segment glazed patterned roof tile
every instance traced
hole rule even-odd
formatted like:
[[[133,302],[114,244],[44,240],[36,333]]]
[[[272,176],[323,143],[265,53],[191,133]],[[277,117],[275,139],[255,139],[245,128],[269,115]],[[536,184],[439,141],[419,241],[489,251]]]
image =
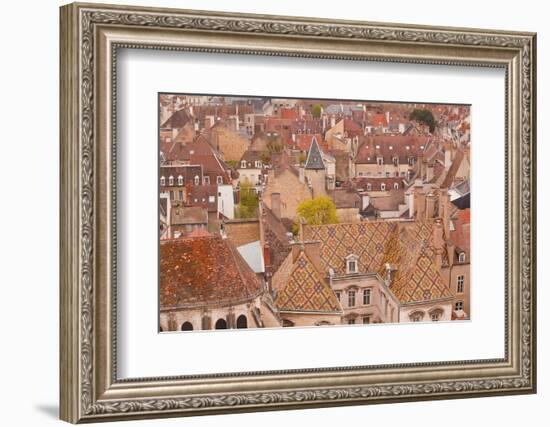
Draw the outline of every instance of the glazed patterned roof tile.
[[[396,269],[390,288],[401,303],[417,302],[450,297],[450,292],[444,284],[435,264],[435,250],[432,239],[434,222],[430,221],[401,222],[387,221],[373,221],[358,223],[348,223],[305,227],[305,239],[310,240],[317,240],[321,242],[320,252],[323,271],[332,268],[337,275],[346,274],[346,257],[351,254],[358,256],[358,270],[363,273],[377,272],[381,277],[386,277],[386,262]],[[446,251],[442,250],[442,256],[446,256]]]
[[[325,282],[306,254],[302,251],[298,256],[286,283],[279,291],[275,300],[275,304],[283,311],[333,312],[341,312],[341,308],[329,284]]]

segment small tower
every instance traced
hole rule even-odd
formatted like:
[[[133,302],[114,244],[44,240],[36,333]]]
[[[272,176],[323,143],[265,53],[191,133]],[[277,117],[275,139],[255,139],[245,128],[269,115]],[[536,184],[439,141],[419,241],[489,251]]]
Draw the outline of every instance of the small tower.
[[[315,136],[313,136],[311,144],[304,167],[304,173],[306,181],[312,190],[314,198],[315,197],[326,194],[325,184],[326,180],[326,171],[321,150]]]

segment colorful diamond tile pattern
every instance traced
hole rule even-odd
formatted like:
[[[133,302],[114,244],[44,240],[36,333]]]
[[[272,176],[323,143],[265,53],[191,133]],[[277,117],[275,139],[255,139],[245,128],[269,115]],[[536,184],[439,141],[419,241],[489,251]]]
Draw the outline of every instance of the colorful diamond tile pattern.
[[[341,312],[341,308],[329,284],[325,282],[305,253],[302,251],[298,256],[288,280],[285,285],[278,293],[275,300],[275,304],[283,311],[339,312]]]
[[[382,278],[386,278],[386,264],[389,263],[395,271],[390,288],[401,303],[418,302],[450,297],[451,293],[444,283],[434,262],[436,254],[433,245],[433,221],[398,222],[384,221],[374,221],[357,224],[351,223],[305,227],[305,238],[309,240],[319,240],[321,244],[320,252],[323,271],[333,268],[337,275],[346,273],[345,257],[351,254],[358,256],[358,268],[361,273],[377,272]],[[442,255],[447,254],[443,247]]]
[[[323,271],[327,272],[330,267],[338,274],[346,274],[346,264],[345,257],[353,254],[359,257],[358,271],[365,273],[377,271],[382,261],[387,244],[393,232],[397,227],[397,223],[388,221],[375,221],[366,223],[355,223],[335,224],[305,227],[305,240],[321,240],[320,253]]]

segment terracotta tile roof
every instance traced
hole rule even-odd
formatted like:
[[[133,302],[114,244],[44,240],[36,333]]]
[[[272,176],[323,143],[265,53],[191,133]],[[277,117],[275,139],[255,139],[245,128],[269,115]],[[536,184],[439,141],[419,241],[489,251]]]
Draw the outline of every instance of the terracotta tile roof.
[[[448,188],[452,186],[457,172],[464,158],[464,152],[461,150],[457,150],[455,156],[447,174],[441,185],[441,188]]]
[[[201,207],[197,206],[176,206],[171,209],[171,217],[170,221],[171,225],[199,224],[208,224],[208,214],[207,210]]]
[[[405,135],[396,135],[394,136],[380,135],[364,137],[360,137],[360,145],[355,159],[355,163],[364,164],[377,164],[377,157],[382,157],[385,164],[391,164],[393,158],[398,157],[400,165],[408,162],[408,157],[417,157],[421,155],[428,141],[428,137],[421,136],[421,137]]]
[[[317,240],[321,242],[320,251],[321,265],[324,273],[331,267],[338,276],[346,273],[345,257],[351,254],[358,256],[358,268],[361,273],[371,273],[376,272],[385,278],[385,266],[387,262],[397,269],[390,288],[402,303],[417,302],[449,297],[450,293],[443,283],[435,264],[435,250],[433,246],[433,234],[434,220],[424,222],[372,221],[314,226],[305,226],[304,231],[306,240]]]
[[[321,276],[311,261],[306,255],[304,251],[301,251],[293,264],[293,267],[286,282],[283,287],[279,290],[275,299],[275,303],[281,311],[333,312],[341,312],[342,310],[331,287]],[[292,258],[292,253],[288,255]]]
[[[193,123],[194,119],[193,118],[187,109],[182,109],[173,113],[160,127],[163,128],[173,128],[178,129],[183,127],[189,123]]]
[[[256,276],[229,240],[217,236],[210,236],[169,240],[160,242],[160,303],[161,309],[190,305],[225,303],[238,300],[249,300],[260,294],[262,290],[262,286]]]

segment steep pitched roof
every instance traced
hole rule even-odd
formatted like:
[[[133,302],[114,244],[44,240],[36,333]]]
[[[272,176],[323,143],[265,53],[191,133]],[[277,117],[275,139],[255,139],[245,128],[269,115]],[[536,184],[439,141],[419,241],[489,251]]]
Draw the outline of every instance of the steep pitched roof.
[[[297,257],[291,272],[286,283],[277,294],[275,303],[281,311],[333,312],[340,313],[342,310],[329,284],[325,282],[304,251],[301,251]]]
[[[401,303],[418,302],[450,297],[450,292],[445,286],[435,264],[435,250],[433,242],[433,234],[434,220],[424,222],[372,221],[357,223],[347,223],[304,227],[305,239],[321,241],[320,258],[323,271],[332,268],[336,274],[345,274],[345,257],[351,254],[358,256],[358,267],[360,272],[365,273],[377,272],[384,278],[386,263],[390,263],[393,268],[397,268],[390,287]]]
[[[386,262],[397,269],[389,287],[401,303],[418,302],[451,297],[451,293],[444,283],[434,263],[435,251],[432,239],[433,232],[432,228],[433,222],[416,221],[408,226],[396,228],[390,239],[387,249],[378,272],[384,278]]]
[[[252,299],[261,293],[261,284],[256,276],[230,241],[222,238],[218,235],[162,241],[160,245],[160,308],[169,308],[189,305],[222,303],[231,301]]]
[[[312,139],[311,145],[305,164],[305,169],[321,170],[325,168],[324,165],[320,148],[316,138],[315,139],[315,135]]]

